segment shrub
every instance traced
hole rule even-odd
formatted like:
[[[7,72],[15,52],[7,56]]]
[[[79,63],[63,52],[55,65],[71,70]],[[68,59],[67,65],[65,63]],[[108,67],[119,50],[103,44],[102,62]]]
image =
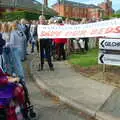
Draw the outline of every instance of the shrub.
[[[2,16],[3,16],[2,19],[4,21],[8,21],[19,20],[23,18],[25,18],[27,20],[38,20],[38,19],[40,15],[40,14],[34,12],[22,11],[15,11],[13,12],[4,12]],[[46,19],[48,19],[53,16],[51,15],[45,15]]]

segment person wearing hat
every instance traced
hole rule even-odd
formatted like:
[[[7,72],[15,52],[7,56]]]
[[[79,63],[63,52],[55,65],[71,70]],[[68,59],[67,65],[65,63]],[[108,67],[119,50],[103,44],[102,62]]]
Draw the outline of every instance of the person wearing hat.
[[[50,55],[51,51],[51,46],[52,40],[47,38],[43,39],[41,39],[39,40],[40,44],[40,52],[41,62],[41,66],[40,64],[41,68],[39,69],[43,70],[44,64],[44,60],[45,56],[46,56],[49,67],[51,71],[54,71],[54,69],[51,58],[51,53]],[[44,25],[48,24],[46,22],[46,21],[45,17],[42,15],[39,17],[39,24]]]

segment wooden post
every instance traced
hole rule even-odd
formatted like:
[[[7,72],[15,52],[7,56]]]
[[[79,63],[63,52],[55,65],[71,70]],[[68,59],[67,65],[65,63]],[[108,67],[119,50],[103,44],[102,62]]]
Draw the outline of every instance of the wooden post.
[[[105,80],[105,72],[106,66],[107,65],[103,64],[103,80]]]

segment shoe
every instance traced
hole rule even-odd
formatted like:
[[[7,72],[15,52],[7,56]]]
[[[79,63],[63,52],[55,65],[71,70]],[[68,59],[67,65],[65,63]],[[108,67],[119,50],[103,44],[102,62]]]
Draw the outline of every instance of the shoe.
[[[34,53],[34,51],[31,51],[31,53]]]
[[[52,67],[50,67],[50,71],[54,71],[54,68]]]
[[[26,53],[26,55],[29,55],[29,53]]]
[[[42,64],[40,70],[43,71],[43,66]]]
[[[66,60],[66,58],[63,58],[63,60]]]
[[[57,61],[61,61],[61,59],[59,58],[57,58]]]

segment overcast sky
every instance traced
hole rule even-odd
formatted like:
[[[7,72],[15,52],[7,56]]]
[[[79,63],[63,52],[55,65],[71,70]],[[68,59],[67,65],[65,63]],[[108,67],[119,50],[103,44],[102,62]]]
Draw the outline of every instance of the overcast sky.
[[[74,1],[83,3],[92,4],[96,4],[97,5],[99,3],[105,1],[103,0],[68,0],[70,1]],[[112,0],[113,5],[113,9],[117,10],[120,9],[120,0]],[[50,6],[55,3],[56,3],[57,0],[48,0],[49,4],[49,6]],[[42,3],[43,3],[44,0],[36,0],[38,1]]]

